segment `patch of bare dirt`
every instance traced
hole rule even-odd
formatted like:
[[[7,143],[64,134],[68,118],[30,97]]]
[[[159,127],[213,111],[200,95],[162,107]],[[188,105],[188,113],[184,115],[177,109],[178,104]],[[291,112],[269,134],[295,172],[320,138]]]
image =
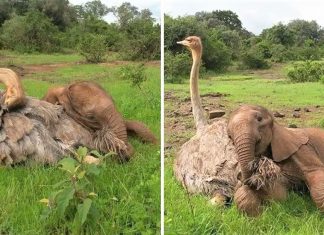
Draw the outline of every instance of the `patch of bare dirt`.
[[[164,124],[165,132],[165,157],[173,156],[185,142],[189,140],[195,133],[195,128],[192,113],[191,101],[189,97],[183,98],[179,98],[174,91],[166,91],[164,96],[165,98]],[[288,127],[307,127],[314,126],[314,120],[318,120],[324,116],[324,106],[312,105],[313,106],[298,107],[292,108],[282,107],[279,109],[271,109],[270,111],[277,114],[276,120],[281,124]],[[206,111],[206,116],[210,110],[224,110],[226,118],[232,111],[232,107],[226,99],[226,94],[215,93],[211,94],[202,95],[202,105]],[[209,120],[210,123],[218,119],[217,118]]]
[[[109,62],[101,63],[100,64],[100,65],[105,66],[115,66],[126,65],[130,64],[130,61],[129,61],[118,60]],[[148,61],[143,63],[145,64],[143,65],[158,67],[160,67],[160,61]]]
[[[57,69],[67,67],[77,63],[58,63],[56,64],[49,64],[31,65],[26,65],[24,66],[24,70],[25,74],[32,74],[40,72],[51,72]]]
[[[172,91],[166,91],[164,96],[165,100],[165,141],[165,150],[166,156],[171,154],[178,150],[181,145],[189,139],[195,134],[195,128],[192,113],[192,108],[191,104],[190,97],[180,98]],[[226,109],[227,105],[227,101],[223,98],[228,95],[219,93],[209,93],[202,95],[201,99],[203,108],[206,110],[206,114],[208,117],[208,112],[216,109],[225,111],[226,113],[230,113]],[[212,122],[218,118],[213,119],[209,121]]]
[[[276,63],[271,66],[271,68],[267,69],[254,70],[250,70],[243,72],[243,74],[248,75],[252,75],[260,77],[266,79],[284,79],[285,77],[284,73],[283,72],[284,64],[280,64]]]

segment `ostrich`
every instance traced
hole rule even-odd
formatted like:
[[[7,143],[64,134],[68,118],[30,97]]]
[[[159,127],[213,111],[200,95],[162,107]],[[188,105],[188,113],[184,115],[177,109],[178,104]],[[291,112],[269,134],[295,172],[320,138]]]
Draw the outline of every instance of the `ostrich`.
[[[71,153],[75,148],[80,145],[103,152],[113,151],[121,155],[126,148],[126,144],[116,136],[112,130],[108,129],[94,131],[80,124],[65,112],[63,107],[30,97],[26,97],[22,88],[18,75],[11,70],[4,68],[0,68],[0,82],[5,83],[6,89],[1,98],[0,117],[0,165],[9,165],[29,160],[33,160],[45,164],[54,164],[65,155]]]
[[[201,39],[196,36],[191,36],[177,43],[188,48],[191,52],[193,62],[190,75],[190,92],[191,96],[192,110],[196,128],[196,135],[194,136],[182,146],[176,157],[174,168],[176,179],[181,182],[188,192],[193,193],[202,193],[213,197],[213,201],[219,203],[223,203],[229,198],[233,196],[235,187],[237,183],[237,176],[240,171],[234,146],[227,133],[227,120],[221,119],[209,125],[208,125],[200,99],[198,86],[199,68],[201,63],[202,49]]]
[[[190,76],[190,91],[193,115],[196,128],[196,135],[194,136],[182,146],[176,157],[174,165],[174,171],[176,179],[182,183],[183,187],[190,193],[201,193],[212,197],[211,202],[217,204],[223,205],[228,200],[233,198],[235,192],[242,182],[240,181],[241,171],[235,147],[227,132],[227,120],[223,118],[208,125],[201,103],[198,86],[199,68],[201,63],[202,49],[201,39],[196,36],[189,36],[184,40],[177,43],[188,48],[191,52],[193,61]],[[262,156],[260,159],[254,161],[251,165],[252,171],[256,173],[254,179],[262,187],[266,184],[265,180],[271,178],[270,173],[280,174],[278,168],[272,160]],[[268,184],[273,183],[270,180]]]

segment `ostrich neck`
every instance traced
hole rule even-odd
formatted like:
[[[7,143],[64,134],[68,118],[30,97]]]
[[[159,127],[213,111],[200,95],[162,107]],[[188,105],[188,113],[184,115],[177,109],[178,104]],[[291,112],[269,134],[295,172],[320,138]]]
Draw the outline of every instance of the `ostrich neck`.
[[[198,132],[202,127],[203,127],[207,125],[207,121],[205,117],[203,108],[202,107],[199,92],[198,82],[199,74],[199,69],[201,61],[201,50],[195,51],[197,50],[193,50],[192,53],[193,62],[191,70],[190,79],[190,89],[192,108],[195,124]]]
[[[21,86],[20,81],[17,75],[12,71],[8,69],[0,69],[0,82],[4,84],[7,87],[5,88],[11,87],[16,88],[16,89],[18,93],[21,89]]]

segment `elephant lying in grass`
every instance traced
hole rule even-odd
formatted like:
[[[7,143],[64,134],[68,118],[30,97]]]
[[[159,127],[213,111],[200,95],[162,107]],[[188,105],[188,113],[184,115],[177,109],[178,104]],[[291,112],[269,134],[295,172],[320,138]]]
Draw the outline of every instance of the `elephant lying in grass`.
[[[230,137],[233,141],[238,154],[238,158],[241,168],[241,180],[244,184],[235,191],[234,200],[240,210],[250,215],[257,215],[261,213],[262,209],[261,204],[265,199],[284,200],[289,189],[302,186],[306,184],[313,200],[320,211],[324,212],[324,130],[316,128],[294,129],[284,127],[278,124],[274,119],[273,115],[265,108],[258,106],[243,105],[231,114],[228,124],[228,132]],[[260,185],[256,179],[255,173],[251,171],[251,163],[262,156],[265,156],[274,161],[280,168],[282,177],[279,177],[270,184],[266,185]]]
[[[125,144],[125,146],[119,146],[116,149],[114,143],[108,144],[110,147],[106,151],[113,149],[117,153],[126,160],[133,155],[134,151],[133,147],[128,141],[128,132],[133,132],[139,136],[143,140],[148,142],[157,143],[157,140],[152,132],[142,123],[137,121],[125,120],[124,119],[115,106],[113,99],[104,89],[97,84],[92,82],[85,81],[81,82],[76,82],[65,87],[51,88],[42,100],[52,103],[62,105],[66,113],[81,125],[96,133],[94,135],[99,137],[104,136],[106,132],[110,130],[115,136]],[[97,141],[96,148],[104,149],[108,146],[102,145],[102,141]]]
[[[71,113],[66,111],[65,107],[29,97],[25,97],[18,75],[9,69],[0,68],[0,81],[6,85],[7,89],[2,95],[1,99],[0,120],[0,164],[8,165],[24,161],[29,159],[46,164],[51,164],[55,163],[64,155],[71,153],[76,147],[81,145],[92,149],[96,149],[101,152],[108,152],[113,151],[119,154],[120,160],[128,159],[129,155],[127,151],[127,142],[119,137],[115,130],[105,123],[96,129],[89,125],[79,122],[78,118],[89,118],[95,122],[96,117],[90,117],[83,113],[78,113],[79,107],[72,105],[72,107],[79,117],[71,115]],[[135,131],[140,129],[151,136],[153,141],[154,136],[144,124],[137,122],[132,122],[133,125],[138,123],[131,131]],[[100,101],[95,95],[91,100],[90,106],[95,107]],[[73,96],[77,104],[81,105],[78,96]],[[84,106],[81,108],[86,108],[89,106]],[[142,136],[142,132],[138,135]]]

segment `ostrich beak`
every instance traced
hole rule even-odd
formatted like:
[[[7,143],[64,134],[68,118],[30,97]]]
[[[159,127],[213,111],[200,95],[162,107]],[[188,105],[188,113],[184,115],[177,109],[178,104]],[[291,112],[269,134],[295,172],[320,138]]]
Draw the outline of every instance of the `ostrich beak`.
[[[184,46],[188,46],[188,42],[185,40],[181,41],[178,41],[177,44],[184,45]]]

